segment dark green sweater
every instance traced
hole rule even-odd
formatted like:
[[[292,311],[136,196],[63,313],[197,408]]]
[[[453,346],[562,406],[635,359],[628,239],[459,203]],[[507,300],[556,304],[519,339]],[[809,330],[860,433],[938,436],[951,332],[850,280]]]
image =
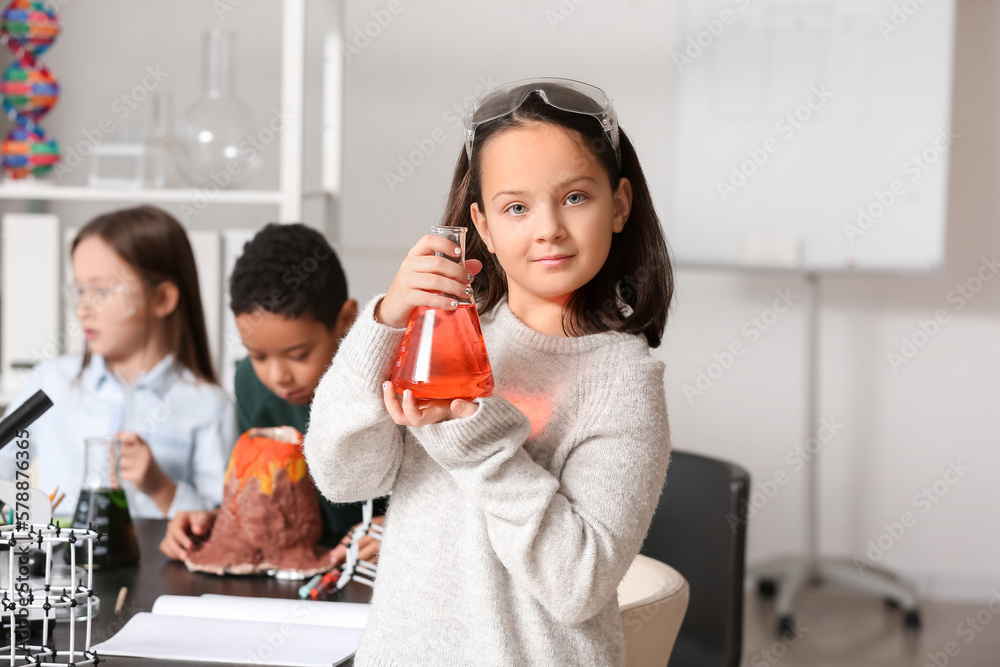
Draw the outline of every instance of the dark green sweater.
[[[254,427],[292,426],[302,433],[306,433],[310,409],[310,405],[295,405],[281,398],[269,390],[257,377],[249,358],[244,358],[237,364],[234,381],[238,429],[241,434]],[[333,504],[320,493],[319,498],[323,521],[322,545],[334,546],[355,525],[361,522],[363,503]],[[386,499],[378,499],[374,505],[375,516],[384,514],[386,507]]]

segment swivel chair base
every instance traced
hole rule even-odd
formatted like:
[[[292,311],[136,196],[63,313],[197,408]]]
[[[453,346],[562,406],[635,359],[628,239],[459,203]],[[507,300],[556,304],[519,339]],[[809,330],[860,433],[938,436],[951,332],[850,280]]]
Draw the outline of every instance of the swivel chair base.
[[[826,586],[879,596],[888,607],[903,609],[903,627],[909,630],[919,630],[921,626],[921,617],[915,594],[911,587],[885,572],[871,568],[860,572],[853,563],[828,559],[812,561],[804,557],[788,557],[775,560],[751,569],[750,576],[756,581],[758,594],[762,597],[769,598],[777,595],[775,609],[778,619],[776,629],[779,638],[796,632],[796,622],[793,609],[796,601],[807,586]]]

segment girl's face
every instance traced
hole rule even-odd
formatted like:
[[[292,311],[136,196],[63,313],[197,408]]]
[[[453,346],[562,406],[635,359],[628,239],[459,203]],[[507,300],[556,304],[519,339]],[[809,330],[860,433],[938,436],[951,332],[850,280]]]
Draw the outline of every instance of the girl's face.
[[[143,280],[135,269],[121,258],[107,242],[97,236],[88,236],[78,244],[72,256],[74,282],[73,289],[76,299],[76,314],[80,321],[89,348],[93,353],[100,354],[110,361],[122,360],[140,352],[148,340],[147,311],[152,304],[153,316],[162,316],[163,304],[147,302]]]
[[[508,302],[515,313],[519,306],[529,308],[545,303],[563,305],[573,292],[587,283],[598,273],[608,256],[613,234],[622,231],[630,211],[632,190],[629,181],[622,177],[614,190],[602,165],[577,133],[552,124],[540,123],[505,131],[491,138],[481,153],[483,211],[474,203],[471,208],[473,220],[489,251],[495,254],[508,279]]]

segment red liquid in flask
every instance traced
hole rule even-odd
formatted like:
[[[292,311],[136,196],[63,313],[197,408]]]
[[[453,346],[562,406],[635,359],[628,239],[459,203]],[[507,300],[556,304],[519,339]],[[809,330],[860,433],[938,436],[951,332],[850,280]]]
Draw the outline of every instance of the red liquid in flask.
[[[470,399],[489,395],[493,390],[494,382],[475,304],[461,304],[453,311],[422,307],[415,308],[411,315],[391,377],[398,394],[409,388],[418,399]]]

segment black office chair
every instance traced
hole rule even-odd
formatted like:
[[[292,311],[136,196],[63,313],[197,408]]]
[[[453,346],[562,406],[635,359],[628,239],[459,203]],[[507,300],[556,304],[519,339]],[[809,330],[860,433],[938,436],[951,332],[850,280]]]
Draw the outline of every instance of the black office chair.
[[[690,586],[689,605],[667,667],[738,667],[741,660],[746,539],[745,511],[750,483],[749,472],[726,461],[674,450],[662,496],[641,553],[670,565],[686,578]]]

